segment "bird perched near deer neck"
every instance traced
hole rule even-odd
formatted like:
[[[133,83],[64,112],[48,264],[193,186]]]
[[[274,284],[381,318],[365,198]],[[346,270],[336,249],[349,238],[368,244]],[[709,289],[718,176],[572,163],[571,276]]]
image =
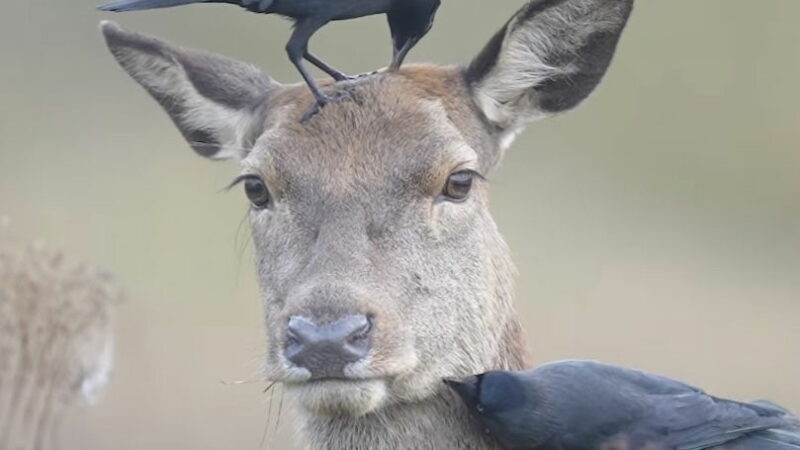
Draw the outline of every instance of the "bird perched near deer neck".
[[[620,367],[589,361],[565,361],[546,365],[527,372],[490,372],[458,381],[450,380],[445,381],[462,399],[481,426],[508,449],[560,450],[800,450],[800,426],[797,419],[784,409],[768,402],[744,403],[713,397],[694,387],[660,376]]]
[[[296,67],[315,96],[318,108],[338,99],[325,95],[301,62],[304,58],[339,82],[349,78],[310,53],[308,49],[309,41],[313,34],[329,22],[350,19],[379,14],[387,14],[393,43],[393,57],[389,70],[397,70],[402,64],[409,51],[426,35],[431,28],[437,11],[440,5],[440,0],[121,0],[98,7],[100,10],[117,12],[163,8],[198,3],[225,3],[237,5],[255,13],[276,14],[293,19],[295,23],[294,30],[286,47],[290,60]]]

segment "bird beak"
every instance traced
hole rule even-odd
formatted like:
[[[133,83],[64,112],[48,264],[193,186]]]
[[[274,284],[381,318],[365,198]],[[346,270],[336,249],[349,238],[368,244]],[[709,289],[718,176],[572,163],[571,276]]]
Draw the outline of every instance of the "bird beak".
[[[478,377],[472,376],[462,380],[450,379],[443,379],[444,383],[459,395],[463,400],[469,404],[471,404],[477,401],[478,391]]]
[[[400,68],[404,61],[407,55],[414,46],[419,40],[418,38],[408,38],[402,46],[398,48],[397,44],[394,47],[394,53],[392,62],[389,67],[389,71],[396,71]]]

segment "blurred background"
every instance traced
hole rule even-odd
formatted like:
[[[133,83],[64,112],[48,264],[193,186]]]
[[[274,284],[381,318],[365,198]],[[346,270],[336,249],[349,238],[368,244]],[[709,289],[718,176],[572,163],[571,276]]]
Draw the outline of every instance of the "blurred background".
[[[492,180],[494,214],[512,249],[519,271],[517,304],[526,327],[534,364],[561,358],[595,358],[660,372],[701,385],[719,395],[741,398],[768,397],[800,412],[800,207],[800,26],[797,0],[769,0],[756,3],[725,0],[639,1],[611,71],[595,95],[574,113],[532,126],[517,142]],[[259,380],[264,335],[245,216],[248,203],[241,192],[219,192],[237,172],[234,163],[212,163],[195,156],[154,102],[120,70],[104,48],[96,26],[100,19],[114,19],[129,28],[252,62],[285,83],[299,80],[284,54],[289,22],[245,13],[235,7],[204,5],[112,16],[94,11],[92,0],[50,1],[9,0],[0,15],[0,216],[8,217],[12,234],[25,240],[40,239],[111,270],[122,283],[128,300],[116,311],[116,365],[111,383],[95,407],[80,410],[65,422],[64,449],[258,449],[267,423],[266,448],[291,449],[293,423],[285,405],[278,425],[279,388],[271,409],[264,383],[230,385],[223,382]],[[524,1],[445,0],[435,28],[410,57],[412,61],[467,62]],[[388,32],[382,17],[327,26],[311,43],[315,52],[353,74],[385,65],[390,53]]]

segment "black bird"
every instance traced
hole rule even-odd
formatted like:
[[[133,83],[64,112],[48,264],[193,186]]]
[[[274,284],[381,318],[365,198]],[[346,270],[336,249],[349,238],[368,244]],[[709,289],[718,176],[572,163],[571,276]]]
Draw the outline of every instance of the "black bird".
[[[458,381],[444,380],[462,399],[484,430],[509,449],[554,450],[783,450],[800,450],[800,424],[796,418],[782,408],[765,401],[744,403],[713,397],[696,388],[668,378],[621,367],[588,361],[566,361],[548,364],[527,372],[490,372]]]
[[[379,14],[387,14],[393,43],[393,58],[389,70],[397,70],[402,64],[407,54],[416,44],[431,29],[435,15],[440,5],[440,0],[120,0],[99,7],[100,10],[117,12],[163,8],[198,3],[227,3],[240,6],[252,12],[267,14],[277,14],[294,20],[294,30],[286,47],[290,59],[301,74],[316,98],[318,108],[337,99],[325,95],[302,64],[304,58],[338,81],[349,79],[346,75],[323,62],[308,51],[308,43],[313,34],[329,22],[350,19]]]

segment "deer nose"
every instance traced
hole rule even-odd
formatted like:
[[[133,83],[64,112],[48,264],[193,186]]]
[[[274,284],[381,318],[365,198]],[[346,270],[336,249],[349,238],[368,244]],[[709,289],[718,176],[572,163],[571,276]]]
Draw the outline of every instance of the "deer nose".
[[[287,342],[285,350],[285,357],[294,364],[310,371],[313,379],[336,378],[344,378],[346,366],[364,359],[371,349],[372,320],[365,315],[353,315],[324,326],[319,326],[307,318],[296,316],[290,318],[287,329]]]

